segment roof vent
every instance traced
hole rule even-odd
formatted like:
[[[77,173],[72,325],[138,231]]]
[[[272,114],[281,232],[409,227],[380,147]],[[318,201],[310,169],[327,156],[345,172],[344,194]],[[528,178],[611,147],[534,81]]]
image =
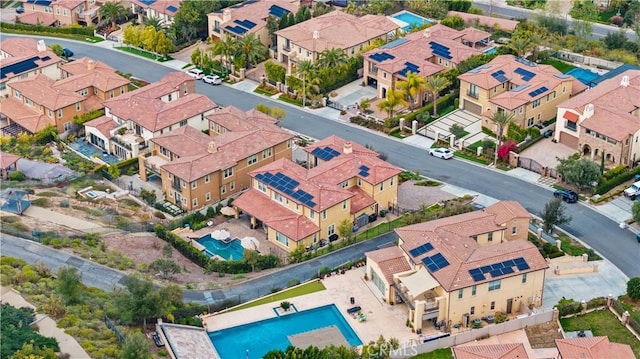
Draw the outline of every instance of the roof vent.
[[[628,87],[629,85],[629,76],[626,75],[622,77],[620,85],[623,87]]]
[[[38,40],[37,45],[37,51],[42,52],[47,50],[46,44],[45,44],[44,40]]]
[[[208,145],[208,152],[211,153],[215,153],[219,150],[218,149],[216,145],[215,141],[210,141]]]
[[[587,104],[584,110],[583,116],[586,118],[589,118],[593,116],[594,112],[594,105],[590,103],[588,104]]]
[[[96,66],[96,61],[91,59],[87,61],[87,66],[88,70],[92,71],[95,70]]]
[[[353,151],[352,143],[349,141],[348,141],[344,143],[343,149],[343,153],[346,154],[351,154]]]

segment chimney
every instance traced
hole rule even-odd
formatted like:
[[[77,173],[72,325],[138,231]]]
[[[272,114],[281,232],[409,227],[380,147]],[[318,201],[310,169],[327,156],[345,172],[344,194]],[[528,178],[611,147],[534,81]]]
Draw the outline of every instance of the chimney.
[[[210,141],[208,145],[208,150],[206,150],[210,153],[215,153],[219,150],[218,149],[216,145],[215,141]]]
[[[92,71],[95,70],[96,65],[96,61],[91,59],[87,61],[87,66],[88,70]]]
[[[229,9],[224,9],[223,12],[222,22],[225,23],[231,20],[231,10]]]
[[[620,87],[628,87],[629,85],[629,76],[626,75],[622,77],[620,85],[622,86]]]
[[[594,105],[590,103],[586,105],[586,106],[583,113],[584,118],[589,118],[593,116],[594,112]]]
[[[426,38],[430,38],[431,36],[430,32],[428,29],[424,31],[424,37]]]
[[[47,50],[47,47],[44,41],[45,40],[40,40],[38,41],[37,42],[37,50],[38,52],[42,52]]]
[[[349,141],[348,141],[344,143],[343,149],[343,153],[346,154],[351,154],[353,152],[352,143]]]

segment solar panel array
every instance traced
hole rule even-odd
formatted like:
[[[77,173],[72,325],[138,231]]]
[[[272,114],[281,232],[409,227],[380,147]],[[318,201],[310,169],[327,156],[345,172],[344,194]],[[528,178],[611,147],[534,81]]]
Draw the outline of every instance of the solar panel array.
[[[237,19],[233,22],[247,29],[251,29],[256,26],[256,23],[253,22],[249,20],[237,20]]]
[[[491,76],[501,83],[508,81],[508,79],[505,75],[505,73],[503,70],[499,70],[497,71],[492,73]]]
[[[155,3],[158,0],[140,0],[142,3],[148,6],[149,6]]]
[[[522,79],[522,80],[527,81],[531,80],[532,78],[536,76],[536,74],[520,67],[518,67],[514,72],[517,74],[521,75]]]
[[[433,54],[449,60],[452,59],[451,53],[449,48],[433,41],[431,41],[430,44],[431,49]]]
[[[436,253],[435,255],[422,259],[422,263],[427,267],[430,272],[436,272],[441,269],[444,268],[450,264],[446,259],[441,253]]]
[[[52,1],[48,0],[27,0],[27,3],[37,5],[46,6],[50,6]]]
[[[269,9],[269,15],[279,18],[281,18],[284,14],[288,14],[290,11],[281,7],[277,5],[272,5]]]
[[[408,72],[417,73],[419,72],[419,66],[414,64],[410,62],[405,62],[405,68],[398,73],[401,74],[399,75],[407,77],[406,76]]]
[[[469,270],[469,273],[472,277],[475,282],[483,281],[487,279],[485,275],[488,274],[493,278],[496,278],[505,275],[510,274],[515,272],[513,268],[514,266],[520,271],[526,270],[530,268],[526,261],[523,257],[518,257],[518,258],[480,267]]]
[[[175,7],[176,6],[170,5],[168,6],[167,6],[166,10],[170,11],[171,12],[175,12],[179,9]]]
[[[383,49],[388,49],[396,47],[405,43],[409,41],[409,40],[404,38],[400,38],[400,39],[395,40],[383,45],[378,48]]]
[[[41,58],[37,56],[35,56],[25,60],[0,68],[0,78],[2,79],[6,78],[8,74],[12,73],[16,75],[32,70],[39,66],[34,61],[41,60],[45,60],[45,58]]]
[[[360,172],[357,174],[360,175],[362,177],[367,177],[369,176],[369,172],[370,168],[364,165],[363,165],[359,167]]]
[[[328,161],[341,154],[337,151],[332,148],[327,146],[323,148],[317,147],[311,152],[311,154],[324,161]]]
[[[482,70],[489,68],[490,68],[490,65],[486,65],[486,64],[477,67],[473,69],[468,71],[470,73],[478,73]]]
[[[417,257],[432,250],[433,250],[434,247],[431,243],[427,243],[410,250],[409,253],[412,257]]]
[[[549,90],[548,89],[548,88],[544,86],[543,86],[539,88],[538,89],[531,92],[529,92],[529,96],[534,97],[538,96],[538,95],[543,93]]]
[[[273,189],[275,189],[309,207],[315,207],[316,203],[313,200],[314,196],[301,189],[295,189],[299,186],[299,182],[278,171],[275,175],[268,172],[262,174],[257,174],[255,177],[269,186]]]
[[[378,62],[380,62],[384,61],[388,59],[393,59],[396,57],[392,55],[385,52],[380,52],[382,53],[376,53],[372,55],[369,56],[369,58],[374,60]]]
[[[232,26],[229,25],[225,26],[225,29],[235,34],[240,35],[241,35],[247,32],[248,30],[240,26]]]
[[[518,62],[531,67],[535,67],[536,65],[535,63],[525,59],[521,57],[517,57],[516,55],[515,60]]]

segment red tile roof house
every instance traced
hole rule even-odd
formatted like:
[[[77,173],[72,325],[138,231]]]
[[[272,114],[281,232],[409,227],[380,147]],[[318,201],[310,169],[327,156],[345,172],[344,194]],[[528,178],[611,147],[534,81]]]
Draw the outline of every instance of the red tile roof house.
[[[104,102],[105,115],[85,123],[86,138],[88,142],[114,155],[123,160],[133,158],[148,152],[149,140],[180,127],[189,125],[199,130],[207,130],[208,122],[205,117],[215,111],[219,107],[205,95],[195,94],[195,79],[181,72],[171,72],[159,81]]]
[[[640,144],[638,140],[640,136],[640,70],[629,70],[619,75],[604,81],[597,86],[586,91],[568,100],[558,104],[554,138],[559,142],[577,150],[584,156],[598,163],[602,161],[603,156],[607,168],[623,165],[634,166],[640,159]]]
[[[7,86],[11,82],[24,79],[42,73],[53,79],[59,79],[60,75],[59,64],[63,61],[55,53],[48,48],[43,40],[38,41],[28,38],[9,38],[0,42],[0,102],[9,95],[10,91]]]
[[[559,352],[559,359],[600,359],[604,358],[631,359],[635,358],[633,351],[629,345],[610,342],[608,337],[603,336],[597,337],[584,337],[561,339],[556,339],[555,342]]]
[[[480,344],[464,345],[452,347],[453,355],[453,359],[535,359],[528,356],[527,351],[522,343],[506,343],[504,344],[492,344],[484,345]]]
[[[0,179],[4,180],[8,180],[8,175],[10,171],[18,171],[18,167],[17,164],[18,160],[23,157],[9,153],[0,151]]]
[[[97,22],[100,3],[93,0],[22,0],[24,10],[24,14],[18,16],[20,22],[26,24],[52,26],[52,25],[61,26],[76,24],[77,25],[91,25]]]
[[[249,173],[259,166],[292,156],[292,142],[293,134],[279,127],[276,119],[254,110],[243,112],[234,107],[228,107],[206,117],[211,129],[210,136],[190,126],[180,127],[150,140],[150,156],[139,156],[140,167],[160,175],[163,190],[169,201],[188,211],[199,209],[235,195],[250,185]],[[141,179],[146,180],[147,176],[145,171],[141,171]]]
[[[334,48],[342,50],[349,58],[358,54],[364,47],[376,39],[380,39],[386,42],[394,36],[400,27],[395,23],[384,16],[378,15],[367,15],[359,17],[339,11],[334,11],[275,32],[277,36],[277,57],[278,61],[286,64],[288,74],[295,73],[295,63],[305,60],[316,61],[319,53]]]
[[[180,7],[182,0],[132,0],[130,1],[133,13],[138,15],[138,22],[143,23],[145,19],[159,19],[163,25],[168,26],[172,24],[174,20],[174,17]]]
[[[57,72],[63,76],[57,81],[43,74],[10,83],[11,97],[2,102],[2,114],[8,118],[10,125],[2,131],[14,134],[20,132],[36,133],[49,125],[54,126],[62,137],[66,136],[70,131],[75,129],[74,118],[91,111],[104,108],[102,101],[127,93],[130,80],[118,75],[114,69],[101,62],[86,57],[73,62],[61,65]]]
[[[268,17],[274,17],[278,22],[283,15],[297,12],[299,8],[300,0],[263,0],[254,2],[245,2],[227,7],[218,11],[207,14],[208,20],[209,36],[213,41],[223,39],[227,34],[235,38],[241,38],[249,34],[254,34],[268,49],[274,45],[266,25]]]
[[[527,240],[528,222],[532,217],[519,203],[511,201],[502,201],[481,210],[399,228],[395,230],[399,237],[399,245],[365,253],[367,260],[367,276],[379,290],[382,297],[386,302],[407,303],[409,319],[416,330],[438,323],[444,323],[449,327],[455,324],[470,327],[472,320],[500,313],[528,313],[531,308],[542,305],[545,274],[547,263],[535,246]]]
[[[550,65],[540,65],[512,55],[499,55],[488,63],[471,70],[459,76],[460,84],[459,104],[460,108],[483,118],[482,126],[489,128],[497,132],[497,126],[490,121],[491,114],[497,111],[508,111],[514,115],[514,124],[522,128],[527,128],[552,119],[556,116],[556,106],[569,98],[586,90],[587,86],[583,84],[571,76],[562,74]]]
[[[462,18],[467,26],[473,26],[480,25],[488,28],[491,30],[502,30],[510,32],[514,31],[519,23],[518,21],[499,18],[493,17],[467,13],[454,11],[449,11],[447,16],[458,16]]]
[[[376,85],[378,98],[385,98],[388,90],[396,87],[398,81],[406,80],[407,73],[412,72],[426,78],[456,67],[462,61],[474,55],[482,54],[488,47],[490,34],[478,29],[470,28],[459,31],[442,25],[436,24],[422,31],[408,34],[403,38],[396,40],[363,54],[364,60],[364,80],[367,85]],[[421,107],[425,100],[425,94],[419,94],[417,107]]]
[[[251,180],[250,189],[238,197],[233,203],[235,207],[249,215],[253,227],[263,227],[267,233],[267,239],[287,251],[301,247],[310,251],[340,238],[339,229],[341,225],[360,227],[368,223],[380,210],[385,209],[397,199],[398,176],[400,169],[378,158],[376,153],[356,144],[333,136],[316,143],[307,150],[314,166],[309,169],[284,158],[250,172]]]

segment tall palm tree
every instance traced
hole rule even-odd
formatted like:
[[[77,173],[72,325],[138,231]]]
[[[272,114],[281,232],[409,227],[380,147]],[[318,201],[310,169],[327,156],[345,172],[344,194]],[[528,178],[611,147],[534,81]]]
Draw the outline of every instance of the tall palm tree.
[[[110,19],[111,23],[111,27],[116,27],[116,19],[121,16],[127,13],[127,9],[119,2],[111,1],[107,1],[101,6],[99,10],[100,16],[106,18]]]
[[[418,74],[413,72],[408,72],[406,75],[406,80],[397,82],[397,87],[404,92],[405,96],[409,99],[409,106],[412,111],[415,105],[416,100],[421,93],[426,89],[426,79]]]
[[[497,161],[497,153],[503,139],[504,134],[504,130],[508,128],[514,121],[514,117],[512,113],[507,111],[497,111],[492,113],[489,119],[494,122],[496,126],[497,134],[497,138],[498,142],[496,148],[495,153],[494,166]]]
[[[250,33],[239,39],[238,44],[238,48],[241,53],[245,56],[247,63],[247,68],[251,68],[252,64],[254,64],[265,58],[267,55],[268,50],[264,44],[258,39],[254,33]]]
[[[146,18],[143,23],[145,27],[150,26],[151,26],[158,32],[165,30],[166,26],[164,22],[159,18],[155,17],[149,17],[151,18]]]
[[[224,60],[225,66],[230,73],[231,71],[231,60],[234,55],[238,52],[238,42],[235,38],[228,34],[221,40],[214,43],[213,47],[211,47],[207,50],[214,56],[221,56]]]
[[[317,63],[319,67],[324,68],[331,68],[341,71],[342,67],[347,63],[348,59],[346,55],[343,50],[336,48],[332,48],[323,51],[319,54]]]
[[[544,27],[538,30],[531,33],[529,37],[529,40],[531,44],[532,54],[532,61],[536,63],[539,53],[539,47],[547,42],[548,33]]]
[[[508,43],[507,47],[516,53],[516,55],[520,57],[524,57],[529,50],[531,49],[532,45],[528,38],[521,37],[515,37],[517,38],[512,38],[510,42]]]
[[[302,97],[303,95],[303,104],[305,104],[306,100],[312,89],[311,85],[315,83],[314,81],[313,74],[317,71],[317,67],[312,61],[308,60],[303,60],[298,63],[295,70],[298,78],[302,78],[303,82]]]
[[[433,117],[437,116],[437,100],[439,92],[451,85],[449,80],[443,76],[438,75],[430,77],[426,80],[425,86],[427,91],[431,93],[433,97]]]
[[[387,112],[388,118],[392,117],[396,107],[401,105],[406,107],[407,103],[404,97],[403,91],[391,89],[387,91],[385,100],[382,101],[377,104],[378,109],[382,110]]]

